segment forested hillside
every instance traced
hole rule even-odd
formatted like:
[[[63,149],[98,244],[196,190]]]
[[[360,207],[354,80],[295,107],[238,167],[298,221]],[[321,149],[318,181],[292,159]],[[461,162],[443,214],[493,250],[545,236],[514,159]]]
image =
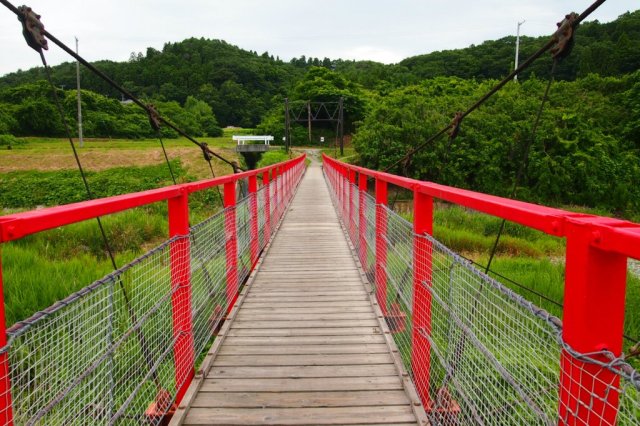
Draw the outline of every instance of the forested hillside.
[[[569,80],[586,76],[591,73],[597,73],[603,76],[618,76],[640,69],[640,10],[620,16],[616,21],[608,23],[588,22],[581,24],[576,33],[575,44],[570,56],[565,60],[562,68],[557,75],[558,79]],[[406,67],[411,75],[422,79],[440,76],[454,76],[464,78],[500,78],[513,69],[515,36],[509,36],[499,40],[487,41],[477,46],[473,46],[463,49],[444,51],[412,57],[401,61],[399,65]],[[523,36],[520,40],[520,59],[526,58],[535,52],[547,41],[548,37],[529,37]],[[547,76],[551,63],[550,56],[535,63],[519,77],[524,80],[534,74],[540,77]]]
[[[250,127],[257,125],[265,114],[273,105],[272,98],[277,95],[283,97],[288,94],[309,68],[315,66],[334,70],[351,82],[383,92],[438,76],[452,76],[477,79],[500,78],[512,69],[515,37],[510,36],[463,49],[437,52],[405,59],[398,64],[387,65],[370,61],[353,61],[326,58],[322,59],[302,56],[285,62],[267,52],[260,54],[242,49],[220,40],[189,39],[176,43],[167,43],[161,51],[151,48],[144,53],[132,53],[129,62],[102,61],[95,63],[98,67],[138,96],[183,104],[190,95],[207,103],[222,126],[232,125]],[[582,24],[577,32],[575,49],[556,76],[560,79],[569,80],[595,73],[605,76],[619,76],[640,68],[640,10],[620,16],[618,20],[608,23],[589,22]],[[12,73],[0,78],[0,88],[13,87],[21,84],[32,83],[45,77],[41,67]],[[120,95],[86,70],[82,70],[83,88],[118,100]],[[75,86],[75,63],[66,63],[53,68],[53,80],[61,87],[71,88]],[[545,43],[548,37],[521,37],[521,57],[524,58]],[[544,78],[548,73],[550,59],[540,61],[521,76],[523,80],[533,75]]]
[[[133,52],[128,63],[100,62],[96,65],[141,98],[157,104],[160,111],[193,135],[220,135],[220,126],[255,127],[280,139],[284,133],[284,98],[289,97],[292,107],[308,101],[335,101],[344,98],[346,131],[352,135],[358,155],[352,159],[368,167],[385,168],[450,121],[454,113],[469,106],[513,68],[514,36],[466,48],[417,56],[392,65],[373,62],[308,58],[304,56],[285,62],[268,54],[247,51],[218,40],[190,39],[177,43],[167,43],[161,51],[149,48],[145,54]],[[445,138],[418,153],[396,173],[501,195],[508,195],[528,143],[532,146],[518,198],[556,204],[574,203],[626,214],[640,208],[640,11],[634,11],[610,23],[586,22],[578,28],[573,52],[559,64],[537,134],[533,135],[532,126],[552,64],[547,54],[524,73],[463,122],[459,138],[449,145]],[[0,77],[0,134],[58,136],[63,134],[41,67]],[[140,138],[153,135],[145,114],[136,107],[119,103],[119,96],[94,76],[83,70],[83,97],[87,136]],[[52,68],[55,84],[69,89],[75,86],[75,64],[68,63]],[[335,123],[314,126],[311,142],[318,144],[321,136],[332,141],[336,132]],[[522,59],[543,45],[549,37],[522,37]],[[70,123],[75,115],[74,91],[60,91]],[[293,144],[309,144],[309,131],[302,125],[293,126]]]

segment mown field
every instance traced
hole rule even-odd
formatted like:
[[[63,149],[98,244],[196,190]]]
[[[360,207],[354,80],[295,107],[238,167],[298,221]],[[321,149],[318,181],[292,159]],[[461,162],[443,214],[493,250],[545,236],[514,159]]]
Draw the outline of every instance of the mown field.
[[[92,220],[55,229],[0,245],[2,260],[6,315],[8,325],[24,319],[109,273],[112,269],[96,221]],[[3,214],[85,200],[86,194],[67,140],[46,138],[24,138],[19,145],[0,150],[0,209]],[[107,140],[86,140],[83,148],[79,148],[80,157],[92,190],[97,197],[109,196],[155,188],[173,184],[158,140]],[[166,203],[158,203],[102,218],[104,226],[116,254],[117,265],[121,266],[167,238]],[[199,148],[185,139],[172,139],[164,141],[178,183],[211,177],[211,172]],[[191,223],[197,223],[219,209],[221,204],[217,191],[209,190],[193,196],[190,201]],[[203,138],[214,150],[226,158],[238,160],[230,132],[219,138]],[[232,172],[228,165],[216,160],[212,163],[217,176]]]

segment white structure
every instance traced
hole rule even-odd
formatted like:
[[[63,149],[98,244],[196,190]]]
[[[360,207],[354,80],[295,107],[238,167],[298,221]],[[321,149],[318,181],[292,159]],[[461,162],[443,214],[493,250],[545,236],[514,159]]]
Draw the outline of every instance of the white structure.
[[[232,139],[237,142],[237,145],[245,145],[245,142],[263,142],[266,146],[270,145],[270,142],[274,140],[274,137],[269,135],[250,135],[246,136],[234,135],[233,134]]]

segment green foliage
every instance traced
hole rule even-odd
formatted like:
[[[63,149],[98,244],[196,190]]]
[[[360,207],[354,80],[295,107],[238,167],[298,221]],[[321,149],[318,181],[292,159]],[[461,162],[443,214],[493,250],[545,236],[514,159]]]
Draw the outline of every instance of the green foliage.
[[[218,124],[217,120],[213,113],[211,106],[205,102],[197,99],[191,96],[189,96],[185,102],[184,109],[187,113],[194,117],[202,131],[197,135],[213,137],[222,136],[223,133],[221,128]]]
[[[594,73],[604,76],[619,76],[640,69],[640,11],[622,14],[616,21],[602,24],[597,21],[582,23],[576,32],[575,45],[570,56],[563,61],[564,65],[558,72],[558,79],[571,80]],[[434,52],[405,59],[399,65],[408,69],[410,75],[418,79],[433,78],[439,76],[454,76],[464,78],[483,78],[496,79],[501,78],[513,70],[513,54],[515,47],[515,36],[510,36],[497,40],[487,41],[477,46],[473,46],[463,49]],[[548,41],[549,36],[534,37],[520,36],[520,58],[528,58]],[[536,62],[519,76],[521,80],[535,76],[547,76],[552,59],[548,56]]]
[[[593,75],[571,82],[558,82],[553,85],[526,163],[526,172],[517,191],[517,197],[525,200],[556,204],[575,204],[603,208],[627,215],[640,208],[640,155],[637,140],[625,137],[636,132],[638,118],[627,111],[636,107],[634,96],[639,75],[637,73],[623,78],[604,78]],[[521,84],[509,84],[479,109],[464,119],[459,136],[451,143],[444,137],[417,152],[409,162],[405,162],[390,172],[499,195],[509,195],[516,175],[524,159],[524,151],[532,136],[532,126],[546,82],[532,78]],[[380,99],[359,128],[353,142],[363,165],[373,168],[384,169],[399,160],[411,149],[451,122],[454,111],[465,109],[496,83],[438,77],[418,85],[401,88]]]
[[[6,147],[7,149],[11,149],[12,147],[20,145],[24,145],[24,141],[13,136],[8,134],[0,134],[0,147]]]
[[[306,106],[308,101],[333,103],[327,105],[327,111],[323,110],[318,114],[318,118],[325,119],[333,116],[337,118],[337,103],[341,97],[344,103],[344,132],[351,133],[355,128],[355,123],[363,119],[368,107],[368,99],[360,86],[348,80],[340,74],[323,67],[311,67],[294,88],[289,104],[292,116],[299,114],[302,110],[301,118],[307,117]],[[318,144],[322,136],[327,142],[337,136],[337,122],[313,122],[311,142],[309,139],[309,134],[306,125],[293,122],[291,126],[291,141],[293,145],[301,145]],[[275,136],[275,143],[280,143],[284,134],[284,99],[276,96],[272,101],[273,107],[265,116],[258,127],[259,131],[265,134],[269,134]]]
[[[0,206],[7,208],[30,208],[38,206],[51,206],[87,200],[87,195],[78,171],[74,170],[64,170],[51,172],[33,171],[21,171],[11,172],[0,175]],[[109,169],[98,172],[85,172],[95,199],[99,198],[156,188],[168,184],[170,180],[166,164],[161,164],[156,166],[136,167],[122,167]],[[178,178],[186,176],[178,160],[174,160],[171,167]]]
[[[0,110],[0,133],[10,133],[21,136],[64,136],[65,132],[57,109],[53,101],[50,87],[44,80],[0,90],[0,106],[7,106]],[[82,93],[84,136],[89,137],[110,137],[135,139],[156,136],[155,132],[149,124],[147,113],[135,104],[124,104],[119,101],[84,89]],[[158,101],[154,102],[161,113],[189,134],[196,136],[220,136],[222,132],[209,104],[189,96],[184,108],[174,101],[166,102]],[[66,120],[72,128],[72,132],[76,133],[76,91],[65,91],[57,89],[66,115]],[[177,133],[165,126],[160,129],[162,137],[178,137]]]
[[[257,168],[260,168],[286,161],[290,158],[289,157],[284,150],[270,150],[272,151],[265,152],[262,156],[260,160],[257,164]]]
[[[99,61],[94,65],[139,97],[178,103],[182,105],[192,96],[209,104],[221,126],[255,127],[265,112],[272,97],[279,94],[284,94],[291,82],[295,82],[302,73],[301,69],[268,55],[261,55],[238,48],[223,41],[191,38],[177,43],[166,43],[161,51],[149,47],[145,54],[136,52],[128,62]],[[0,79],[0,88],[16,86],[46,78],[41,67],[10,74]],[[119,100],[121,95],[83,67],[81,71],[82,86],[86,89]],[[75,88],[75,64],[66,63],[52,68],[52,77],[56,84]]]

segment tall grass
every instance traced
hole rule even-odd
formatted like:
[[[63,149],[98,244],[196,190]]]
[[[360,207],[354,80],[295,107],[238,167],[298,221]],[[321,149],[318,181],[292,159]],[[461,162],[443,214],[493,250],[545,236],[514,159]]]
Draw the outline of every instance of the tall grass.
[[[565,254],[565,240],[524,226],[507,221],[491,267],[493,277],[537,305],[561,319],[564,294]],[[486,265],[500,226],[501,219],[458,206],[451,206],[447,204],[438,204],[434,212],[434,236],[448,247],[482,265]],[[640,310],[640,278],[629,272],[627,282],[627,293],[625,315],[625,334],[637,341],[640,337],[640,318],[637,314]],[[411,221],[413,214],[409,211],[405,211],[401,215]],[[634,344],[632,340],[626,339],[626,348]]]

